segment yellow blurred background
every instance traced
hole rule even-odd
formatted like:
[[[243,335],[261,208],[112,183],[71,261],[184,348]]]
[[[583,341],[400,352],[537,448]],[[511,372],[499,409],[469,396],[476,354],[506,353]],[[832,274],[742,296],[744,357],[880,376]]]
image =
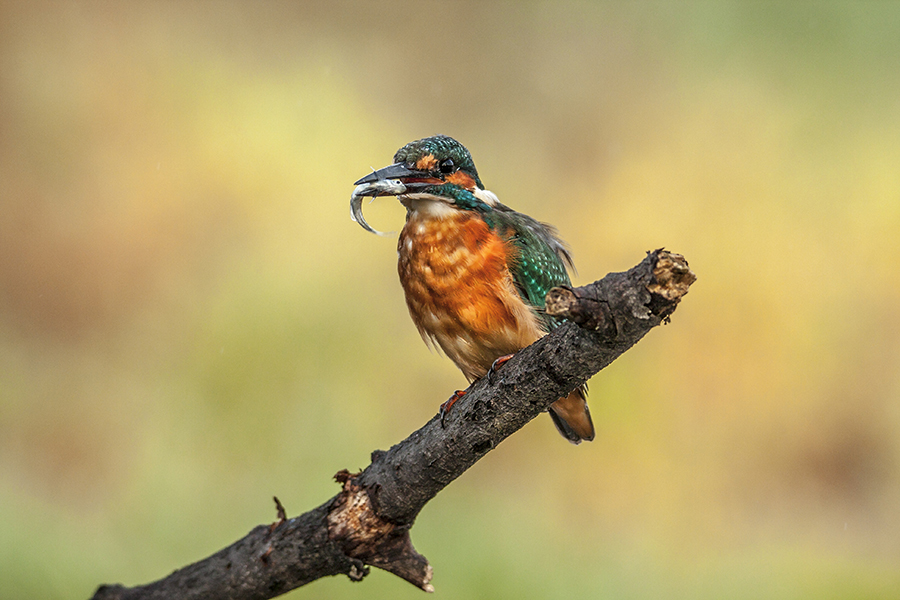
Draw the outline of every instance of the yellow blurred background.
[[[387,163],[401,144],[435,133],[451,134],[471,149],[484,183],[508,205],[557,226],[574,251],[580,285],[631,267],[658,246],[684,254],[699,278],[672,319],[590,382],[597,441],[573,448],[542,417],[515,435],[427,505],[413,530],[414,544],[433,562],[437,592],[446,598],[900,598],[900,57],[900,5],[893,3],[795,3],[161,2],[0,3],[0,598],[87,598],[99,583],[143,584],[212,553],[275,517],[273,494],[296,516],[336,494],[335,471],[367,466],[371,449],[387,448],[427,421],[463,378],[450,361],[427,350],[409,320],[397,278],[394,240],[370,236],[348,218],[354,180]],[[375,569],[361,585],[330,577],[291,593],[294,598],[421,598],[420,590]],[[403,208],[391,198],[364,207],[372,226],[392,232],[402,227]]]

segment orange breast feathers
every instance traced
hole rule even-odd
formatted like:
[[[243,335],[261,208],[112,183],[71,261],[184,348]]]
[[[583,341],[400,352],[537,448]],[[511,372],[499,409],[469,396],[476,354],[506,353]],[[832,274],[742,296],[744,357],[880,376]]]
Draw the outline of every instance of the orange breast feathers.
[[[517,258],[515,247],[494,232],[476,215],[470,212],[456,211],[436,217],[412,211],[399,239],[399,273],[412,319],[425,340],[436,343],[456,364],[470,381],[483,376],[496,358],[516,352],[544,335],[534,312],[517,293],[508,266],[509,261]]]

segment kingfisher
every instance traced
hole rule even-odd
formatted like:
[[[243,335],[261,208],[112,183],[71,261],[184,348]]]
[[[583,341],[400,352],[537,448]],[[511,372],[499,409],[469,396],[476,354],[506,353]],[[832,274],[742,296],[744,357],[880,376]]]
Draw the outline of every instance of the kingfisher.
[[[358,180],[351,201],[351,217],[367,230],[378,233],[366,223],[361,210],[362,196],[394,195],[407,209],[406,221],[398,240],[398,270],[410,316],[427,345],[439,347],[459,368],[470,383],[492,372],[518,351],[555,329],[561,322],[544,312],[545,296],[552,287],[571,284],[566,267],[574,269],[571,255],[555,228],[509,208],[482,184],[469,150],[450,136],[437,135],[408,143],[397,151],[390,166],[375,171]],[[593,440],[595,433],[586,400],[586,389],[581,386],[549,406],[549,414],[560,433],[573,444]],[[440,408],[442,421],[452,406],[466,391],[458,391]]]

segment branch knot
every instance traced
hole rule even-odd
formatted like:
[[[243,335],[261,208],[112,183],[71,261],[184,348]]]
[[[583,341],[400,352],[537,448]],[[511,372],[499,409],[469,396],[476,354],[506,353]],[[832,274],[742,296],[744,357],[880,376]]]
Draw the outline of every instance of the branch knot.
[[[339,544],[346,555],[363,563],[379,567],[397,575],[427,592],[434,592],[431,582],[432,568],[424,557],[416,552],[410,539],[408,527],[401,526],[381,517],[376,513],[368,492],[356,479],[359,474],[351,474],[346,469],[335,474],[335,479],[342,484],[342,491],[332,501],[326,518],[329,538]],[[361,571],[354,566],[348,574],[352,580],[360,580],[368,573],[368,569]]]

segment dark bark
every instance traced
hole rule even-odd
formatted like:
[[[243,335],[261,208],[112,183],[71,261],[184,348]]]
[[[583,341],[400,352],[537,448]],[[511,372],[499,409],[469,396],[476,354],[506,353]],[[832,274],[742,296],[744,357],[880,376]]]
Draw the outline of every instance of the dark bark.
[[[554,288],[547,296],[547,313],[564,317],[569,321],[516,355],[491,376],[482,378],[455,404],[443,427],[437,416],[388,451],[373,451],[371,465],[356,475],[343,470],[335,476],[343,490],[326,503],[298,517],[284,521],[282,508],[275,524],[255,527],[247,536],[215,554],[151,584],[135,587],[101,586],[94,595],[95,600],[183,598],[269,599],[319,578],[342,573],[357,581],[366,575],[371,564],[397,575],[426,591],[431,591],[431,566],[413,547],[408,533],[419,512],[432,497],[510,435],[541,413],[555,400],[568,394],[640,340],[649,330],[668,319],[695,278],[683,257],[658,249],[628,272],[615,273],[581,288]]]

